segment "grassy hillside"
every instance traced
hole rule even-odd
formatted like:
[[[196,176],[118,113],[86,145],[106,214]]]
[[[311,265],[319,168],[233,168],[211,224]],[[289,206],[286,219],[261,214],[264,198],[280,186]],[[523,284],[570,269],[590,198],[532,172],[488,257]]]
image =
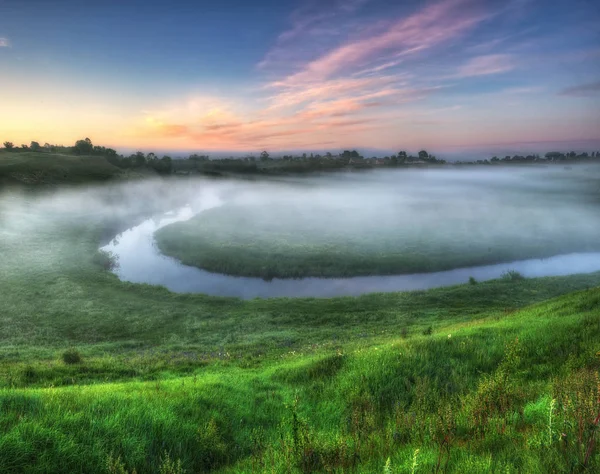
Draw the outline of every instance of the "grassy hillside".
[[[122,283],[95,262],[95,250],[107,222],[87,213],[72,217],[39,215],[29,208],[19,233],[0,228],[0,435],[0,472],[105,472],[109,473],[246,472],[595,472],[600,466],[596,417],[600,408],[597,376],[600,366],[600,274],[525,280],[501,280],[422,292],[366,295],[360,298],[241,300],[169,293],[166,289]]]
[[[33,185],[46,184],[75,184],[109,180],[139,174],[139,172],[128,172],[109,163],[103,156],[83,156],[36,152],[11,152],[0,150],[0,183]]]
[[[83,362],[73,364],[71,386],[47,388],[7,388],[0,390],[0,425],[5,435],[0,440],[1,472],[208,472],[387,472],[432,472],[593,472],[600,467],[600,457],[592,441],[597,437],[599,348],[600,334],[600,290],[591,290],[512,312],[498,312],[438,321],[432,333],[412,331],[403,337],[393,328],[370,338],[296,345],[287,349],[232,355],[227,351],[213,354],[208,360],[189,350],[176,356],[159,348],[146,354],[139,351],[111,364],[141,368],[159,359],[167,366],[187,363],[192,373],[181,377],[158,376],[151,382],[103,383],[85,384],[97,365],[84,354]],[[62,361],[47,361],[22,368],[21,377],[35,385],[39,373],[64,370]]]

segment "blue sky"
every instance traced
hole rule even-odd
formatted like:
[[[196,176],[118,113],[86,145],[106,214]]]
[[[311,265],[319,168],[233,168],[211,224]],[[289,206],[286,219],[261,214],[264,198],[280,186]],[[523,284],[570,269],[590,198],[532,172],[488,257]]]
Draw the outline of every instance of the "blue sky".
[[[600,3],[587,0],[453,0],[406,2],[384,0],[140,1],[62,1],[0,0],[0,108],[0,139],[18,142],[38,141],[69,143],[84,135],[96,142],[119,147],[148,149],[253,151],[260,150],[367,148],[395,149],[428,147],[435,150],[520,142],[600,141]]]

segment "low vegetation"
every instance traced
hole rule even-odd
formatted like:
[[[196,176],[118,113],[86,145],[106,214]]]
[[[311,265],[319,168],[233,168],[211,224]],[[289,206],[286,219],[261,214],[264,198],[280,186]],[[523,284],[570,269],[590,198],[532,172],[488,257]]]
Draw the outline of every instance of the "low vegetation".
[[[600,467],[598,444],[598,371],[600,367],[600,291],[600,274],[554,278],[500,280],[421,292],[367,295],[360,298],[241,300],[193,295],[176,295],[159,288],[122,283],[94,259],[102,226],[93,216],[67,224],[63,220],[15,239],[3,234],[0,312],[0,473],[62,472],[153,473],[209,472],[593,472]]]
[[[165,288],[123,283],[110,271],[118,262],[109,254],[96,252],[106,231],[122,224],[112,212],[101,214],[52,195],[26,196],[23,206],[3,195],[0,218],[15,218],[0,228],[0,473],[104,472],[108,474],[226,472],[314,473],[319,472],[394,473],[597,472],[600,468],[600,391],[600,273],[523,280],[515,271],[497,280],[410,293],[370,294],[355,298],[243,300],[168,292]],[[33,206],[28,199],[59,200],[57,206]],[[110,197],[119,203],[123,198],[111,188]]]

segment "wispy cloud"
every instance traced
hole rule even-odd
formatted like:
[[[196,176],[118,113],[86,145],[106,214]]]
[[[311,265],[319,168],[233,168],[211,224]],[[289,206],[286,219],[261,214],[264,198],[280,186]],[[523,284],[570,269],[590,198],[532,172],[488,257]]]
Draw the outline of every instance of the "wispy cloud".
[[[600,81],[595,82],[583,84],[576,86],[569,87],[559,91],[559,95],[568,96],[589,96],[593,95],[600,94]]]
[[[302,56],[306,59],[307,52],[323,48],[323,42],[339,36],[342,30],[351,26],[352,20],[351,16],[372,0],[309,0],[292,12],[290,20],[290,27],[281,33],[278,37],[275,45],[266,55],[264,59],[257,66],[261,69],[295,60]]]
[[[299,71],[290,75],[280,82],[288,85],[326,79],[341,73],[351,72],[357,68],[377,67],[380,60],[388,62],[391,55],[398,56],[418,53],[455,38],[486,17],[469,10],[460,9],[466,2],[461,0],[448,0],[430,6],[405,18],[393,22],[381,31],[344,43],[302,66]]]
[[[0,37],[0,47],[9,47],[10,45],[10,43],[8,39],[6,38]]]
[[[200,98],[150,114],[143,131],[147,136],[171,138],[202,145],[205,149],[287,149],[294,144],[312,146],[317,143],[335,143],[341,146],[367,130],[388,130],[391,138],[398,123],[433,125],[448,119],[435,115],[452,113],[462,107],[451,104],[442,108],[424,104],[426,100],[467,78],[481,77],[508,72],[517,67],[516,55],[503,53],[491,54],[491,50],[502,44],[504,39],[493,41],[476,53],[464,40],[469,33],[499,13],[487,3],[471,0],[442,0],[395,18],[365,20],[359,13],[369,0],[322,0],[312,2],[292,15],[291,28],[283,32],[258,67],[264,81],[256,90],[251,106],[247,102],[242,108],[221,98]],[[348,28],[353,16],[361,16],[360,28]],[[516,84],[510,94],[521,94],[531,91]],[[439,53],[450,51],[449,59]]]
[[[469,77],[480,76],[503,73],[513,70],[515,66],[514,60],[512,56],[507,54],[493,54],[489,55],[479,56],[471,59],[465,64],[458,69],[458,71],[454,77]]]

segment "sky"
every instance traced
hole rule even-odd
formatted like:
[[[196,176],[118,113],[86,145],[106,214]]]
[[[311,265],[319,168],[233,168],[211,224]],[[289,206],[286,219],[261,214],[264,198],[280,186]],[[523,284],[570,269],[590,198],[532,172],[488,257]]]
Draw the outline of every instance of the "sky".
[[[258,151],[366,149],[446,151],[462,147],[498,147],[532,143],[547,144],[547,149],[561,149],[561,143],[600,144],[600,3],[596,0],[188,0],[157,1],[151,0],[0,0],[0,141],[70,144],[81,138],[119,149],[254,152]]]

